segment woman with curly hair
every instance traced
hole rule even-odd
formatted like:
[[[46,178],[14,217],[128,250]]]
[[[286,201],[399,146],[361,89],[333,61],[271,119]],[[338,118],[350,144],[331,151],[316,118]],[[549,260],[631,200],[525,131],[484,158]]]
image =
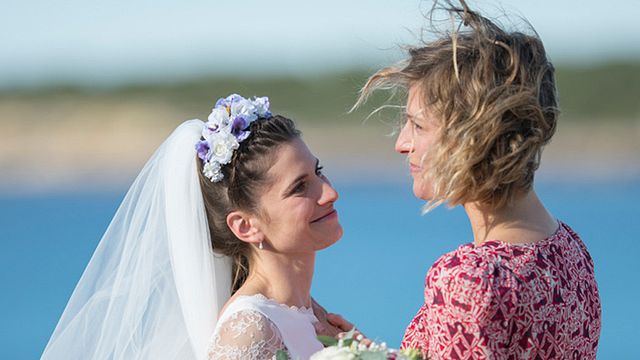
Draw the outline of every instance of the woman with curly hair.
[[[425,212],[441,204],[463,206],[471,224],[474,240],[442,256],[427,271],[425,286],[425,302],[409,325],[403,338],[402,347],[422,349],[431,359],[576,359],[595,359],[601,324],[601,309],[593,262],[585,245],[575,231],[548,212],[534,190],[534,174],[540,163],[541,150],[553,137],[559,112],[553,67],[537,34],[504,30],[494,22],[470,9],[463,0],[458,7],[448,2],[443,7],[454,22],[460,22],[455,30],[443,33],[436,40],[409,49],[409,58],[401,64],[381,69],[368,80],[357,105],[363,102],[376,89],[401,89],[407,92],[406,114],[394,150],[407,156],[416,196],[427,201]]]

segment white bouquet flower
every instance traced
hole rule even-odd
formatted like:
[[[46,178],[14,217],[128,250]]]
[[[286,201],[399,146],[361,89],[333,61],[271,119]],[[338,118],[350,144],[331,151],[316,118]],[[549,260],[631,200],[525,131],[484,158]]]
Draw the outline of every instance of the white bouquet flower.
[[[337,340],[331,337],[323,336],[317,337],[326,347],[322,350],[312,355],[309,360],[428,360],[419,350],[413,349],[398,350],[387,348],[385,343],[377,343],[373,342],[367,345],[360,341],[363,339],[359,337],[354,338],[355,328],[345,335],[343,339]],[[279,353],[276,360],[284,360],[288,359],[285,353]]]

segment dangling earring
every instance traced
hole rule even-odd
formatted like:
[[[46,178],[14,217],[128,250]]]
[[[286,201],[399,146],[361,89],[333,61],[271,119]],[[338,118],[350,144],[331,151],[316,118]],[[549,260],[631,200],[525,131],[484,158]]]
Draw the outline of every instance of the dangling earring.
[[[263,248],[263,242],[261,241],[259,245],[259,249],[262,250]]]

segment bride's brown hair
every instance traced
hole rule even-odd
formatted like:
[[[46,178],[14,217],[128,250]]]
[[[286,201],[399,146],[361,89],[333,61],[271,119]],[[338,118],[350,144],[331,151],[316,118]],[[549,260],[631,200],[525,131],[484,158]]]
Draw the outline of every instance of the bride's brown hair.
[[[472,10],[461,0],[457,6],[447,0],[442,7],[437,0],[430,14],[432,20],[435,12],[443,9],[454,23],[453,30],[437,33],[437,39],[408,49],[409,58],[400,64],[382,69],[369,78],[355,106],[362,104],[373,91],[380,89],[417,89],[422,96],[422,106],[434,112],[439,130],[438,139],[427,156],[430,162],[428,177],[432,180],[434,195],[431,207],[445,202],[452,206],[476,201],[495,208],[500,208],[510,203],[514,198],[531,189],[535,171],[539,165],[542,148],[548,143],[554,133],[559,112],[554,77],[554,68],[547,56],[542,42],[533,29],[530,34],[505,30],[487,18]]]
[[[228,227],[226,219],[228,214],[236,210],[240,210],[255,214],[261,214],[257,201],[261,193],[269,183],[267,172],[275,161],[276,152],[280,145],[287,143],[300,136],[300,131],[296,129],[295,125],[292,120],[279,115],[268,118],[262,118],[252,122],[249,128],[250,134],[248,138],[241,142],[239,148],[234,151],[231,162],[222,167],[223,179],[218,182],[213,182],[202,174],[202,161],[197,158],[199,178],[211,236],[211,242],[213,251],[233,258],[232,283],[232,292],[237,291],[245,281],[249,273],[250,261],[250,245],[238,239]]]

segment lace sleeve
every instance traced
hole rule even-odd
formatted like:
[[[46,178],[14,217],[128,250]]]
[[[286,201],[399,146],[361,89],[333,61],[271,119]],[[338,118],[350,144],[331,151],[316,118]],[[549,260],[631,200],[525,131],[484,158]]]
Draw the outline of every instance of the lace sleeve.
[[[274,359],[278,350],[288,351],[283,342],[279,331],[276,327],[269,319],[259,312],[251,310],[244,310],[233,314],[222,324],[212,338],[208,354],[208,360]]]

